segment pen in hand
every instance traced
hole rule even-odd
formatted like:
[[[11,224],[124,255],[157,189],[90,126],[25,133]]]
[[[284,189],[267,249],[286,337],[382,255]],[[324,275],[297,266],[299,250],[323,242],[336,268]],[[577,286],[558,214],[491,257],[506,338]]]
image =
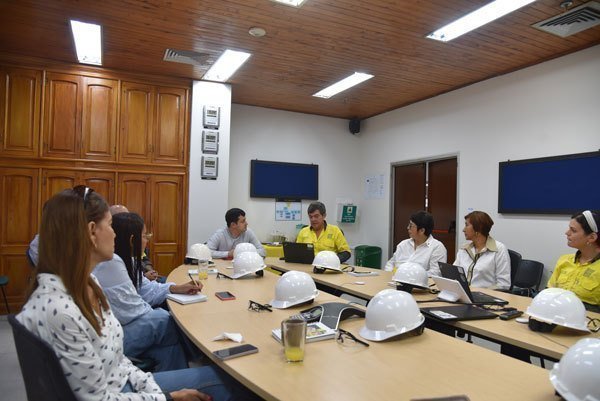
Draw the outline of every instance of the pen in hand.
[[[201,285],[195,281],[191,274],[189,272],[188,274],[189,278],[190,278],[192,283],[197,286],[200,287],[201,287]]]

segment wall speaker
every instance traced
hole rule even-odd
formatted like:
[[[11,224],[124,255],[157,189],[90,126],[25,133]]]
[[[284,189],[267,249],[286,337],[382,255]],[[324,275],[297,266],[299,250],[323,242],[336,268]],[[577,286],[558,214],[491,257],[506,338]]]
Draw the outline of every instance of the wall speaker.
[[[349,120],[349,129],[350,133],[354,134],[358,134],[360,131],[360,119],[356,118]]]

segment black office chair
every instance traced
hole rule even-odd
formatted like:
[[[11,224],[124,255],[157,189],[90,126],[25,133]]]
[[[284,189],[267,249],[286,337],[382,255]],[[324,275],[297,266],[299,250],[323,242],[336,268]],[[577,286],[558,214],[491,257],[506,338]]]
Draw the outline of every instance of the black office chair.
[[[508,249],[508,251],[510,259],[511,273],[510,275],[511,279],[511,285],[509,291],[512,291],[513,285],[518,268],[522,259],[522,255],[519,253],[513,250]]]
[[[16,319],[14,315],[8,315],[8,321],[12,327],[15,344],[27,395],[28,400],[63,401],[77,401],[67,381],[57,356],[49,345],[43,340],[37,337],[19,322]]]
[[[0,276],[0,286],[5,304],[6,309],[8,314],[10,314],[10,310],[5,291],[5,286],[8,284],[9,280],[8,276]]]
[[[544,269],[544,264],[537,261],[522,259],[512,284],[512,293],[532,297],[538,292]]]

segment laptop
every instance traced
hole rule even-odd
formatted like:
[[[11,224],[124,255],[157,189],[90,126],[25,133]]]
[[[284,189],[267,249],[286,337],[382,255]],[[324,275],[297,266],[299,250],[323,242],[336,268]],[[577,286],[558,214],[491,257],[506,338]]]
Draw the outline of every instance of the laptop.
[[[283,248],[284,258],[285,262],[291,263],[312,264],[315,256],[313,244],[302,243],[288,242],[283,242]]]
[[[438,320],[447,321],[472,320],[489,319],[498,318],[497,314],[491,312],[471,304],[465,304],[463,305],[442,306],[434,307],[429,307],[421,308],[421,312],[427,316]]]
[[[490,305],[503,305],[508,304],[508,301],[480,292],[472,292],[469,287],[467,279],[463,268],[461,267],[442,262],[438,262],[441,271],[442,277],[446,279],[458,282],[470,302],[462,301],[466,303]]]

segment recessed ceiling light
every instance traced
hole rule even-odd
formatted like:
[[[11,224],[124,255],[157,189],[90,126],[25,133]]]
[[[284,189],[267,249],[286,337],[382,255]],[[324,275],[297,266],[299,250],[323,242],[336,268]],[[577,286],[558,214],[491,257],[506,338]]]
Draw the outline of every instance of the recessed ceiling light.
[[[427,38],[447,42],[466,33],[516,10],[535,1],[536,0],[496,0],[466,15],[443,27],[428,35]]]
[[[80,63],[98,65],[102,65],[102,57],[101,26],[96,24],[86,23],[74,20],[70,20],[71,27],[76,49],[77,56]]]
[[[299,7],[306,1],[304,0],[272,0],[272,1],[283,4],[295,7]]]
[[[244,64],[251,55],[250,53],[226,49],[223,53],[211,68],[207,72],[201,79],[220,82],[225,82]]]
[[[262,28],[258,27],[253,27],[248,30],[249,34],[254,37],[262,37],[266,35],[266,30]]]
[[[318,97],[325,98],[329,98],[345,90],[369,79],[373,78],[373,75],[368,74],[364,73],[355,72],[355,73],[341,80],[318,92],[312,95]]]

